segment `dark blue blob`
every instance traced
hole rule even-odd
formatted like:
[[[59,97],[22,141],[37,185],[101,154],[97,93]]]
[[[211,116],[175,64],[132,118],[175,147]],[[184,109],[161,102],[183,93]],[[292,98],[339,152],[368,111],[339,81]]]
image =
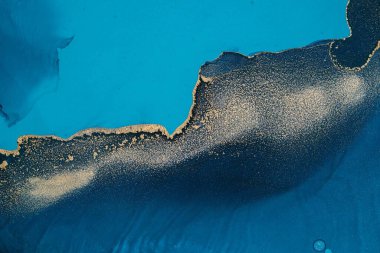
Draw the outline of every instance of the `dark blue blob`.
[[[333,58],[339,66],[346,68],[353,69],[361,68],[366,64],[373,53],[380,45],[380,0],[350,0],[347,7],[347,18],[351,29],[351,33],[350,37],[336,41],[332,44],[331,51]]]
[[[6,0],[0,2],[0,102],[1,106],[0,111],[0,115],[11,125],[22,119],[26,115],[40,95],[54,89],[59,70],[59,62],[57,49],[66,47],[71,42],[72,38],[65,38],[59,35],[56,19],[56,14],[50,6],[49,1],[42,0],[34,1],[26,0],[18,1]]]

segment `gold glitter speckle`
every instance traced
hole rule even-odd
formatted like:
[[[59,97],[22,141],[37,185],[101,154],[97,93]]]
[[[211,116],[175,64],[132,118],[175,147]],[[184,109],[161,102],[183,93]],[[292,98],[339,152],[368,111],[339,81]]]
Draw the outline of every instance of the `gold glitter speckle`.
[[[69,161],[73,161],[74,160],[74,156],[72,155],[68,155],[68,157],[66,161],[69,162]]]
[[[8,165],[7,161],[3,161],[0,165],[0,169],[2,170],[6,170],[6,169]]]

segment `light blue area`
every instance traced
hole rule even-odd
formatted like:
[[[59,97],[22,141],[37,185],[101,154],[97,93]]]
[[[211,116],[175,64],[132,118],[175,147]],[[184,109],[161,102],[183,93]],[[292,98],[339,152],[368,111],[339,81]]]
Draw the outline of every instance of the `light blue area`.
[[[246,0],[242,1],[212,0],[197,1],[179,0],[127,0],[97,1],[75,0],[55,0],[56,7],[61,13],[62,30],[68,35],[75,35],[72,44],[60,52],[60,81],[56,91],[42,97],[35,105],[27,117],[10,128],[0,119],[0,148],[15,149],[17,136],[28,134],[46,135],[51,134],[67,137],[82,129],[93,127],[107,127],[111,128],[134,124],[149,123],[163,124],[171,132],[186,119],[192,102],[192,91],[196,83],[199,67],[206,61],[215,59],[222,51],[236,51],[246,54],[259,51],[277,51],[306,45],[316,40],[346,37],[349,33],[345,18],[346,0],[302,0]]]
[[[331,249],[327,249],[326,248],[325,253],[332,253],[332,250]]]
[[[326,245],[324,241],[322,240],[318,240],[314,242],[314,249],[319,252],[324,251],[326,247]]]

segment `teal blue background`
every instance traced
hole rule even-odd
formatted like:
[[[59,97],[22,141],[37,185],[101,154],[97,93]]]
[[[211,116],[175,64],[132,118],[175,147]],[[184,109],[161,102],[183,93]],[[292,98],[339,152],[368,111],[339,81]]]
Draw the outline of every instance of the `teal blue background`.
[[[301,47],[317,40],[346,37],[349,33],[345,17],[346,0],[287,0],[246,0],[242,1],[212,0],[195,1],[181,0],[123,0],[101,1],[71,0],[54,0],[54,7],[58,12],[59,29],[57,33],[75,37],[71,44],[59,52],[60,60],[60,73],[57,87],[54,91],[44,95],[36,102],[28,115],[14,126],[8,127],[5,121],[0,120],[0,149],[15,149],[18,136],[27,134],[42,135],[54,134],[66,138],[80,130],[95,127],[114,128],[134,124],[154,123],[163,125],[171,132],[186,119],[192,102],[192,91],[196,83],[198,70],[203,63],[215,59],[223,51],[235,51],[245,54],[261,51],[279,51],[290,48]]]

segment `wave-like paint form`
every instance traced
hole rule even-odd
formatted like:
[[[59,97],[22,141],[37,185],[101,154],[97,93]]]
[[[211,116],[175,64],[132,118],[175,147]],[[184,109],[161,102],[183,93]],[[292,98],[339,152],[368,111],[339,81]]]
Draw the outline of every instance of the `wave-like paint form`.
[[[280,53],[263,53],[248,57],[235,53],[224,53],[216,60],[201,67],[189,119],[171,136],[163,127],[155,125],[134,126],[113,130],[94,129],[81,132],[67,140],[54,137],[25,136],[20,138],[18,151],[0,151],[0,206],[0,249],[5,252],[266,252],[313,252],[313,243],[320,238],[334,252],[379,252],[380,218],[380,169],[380,132],[379,88],[380,82],[380,53],[374,53],[365,66],[354,71],[340,67],[331,57],[331,46],[336,41],[326,41],[305,48],[288,50]]]
[[[16,1],[10,0],[0,1],[0,114],[11,125],[22,119],[30,110],[33,105],[35,100],[42,94],[55,88],[55,80],[58,74],[59,62],[57,49],[66,47],[71,42],[72,38],[66,38],[57,33],[59,26],[56,20],[56,13],[49,2],[45,0],[35,0],[37,1],[23,0]]]

